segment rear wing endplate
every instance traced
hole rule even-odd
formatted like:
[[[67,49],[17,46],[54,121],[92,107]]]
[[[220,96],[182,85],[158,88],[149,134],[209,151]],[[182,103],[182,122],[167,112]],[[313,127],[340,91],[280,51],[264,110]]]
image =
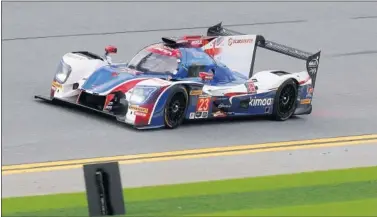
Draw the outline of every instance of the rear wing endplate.
[[[298,59],[305,60],[306,62],[306,68],[312,80],[313,88],[315,84],[319,63],[320,56],[321,50],[316,53],[312,53],[304,51],[291,47],[267,40],[261,35],[257,35],[256,40],[256,45],[253,52],[254,52],[249,77],[252,77],[255,57],[256,48],[259,47],[263,48],[279,53]],[[242,35],[246,34],[231,30],[223,27],[221,22],[219,24],[209,27],[207,31],[207,36],[227,36]]]

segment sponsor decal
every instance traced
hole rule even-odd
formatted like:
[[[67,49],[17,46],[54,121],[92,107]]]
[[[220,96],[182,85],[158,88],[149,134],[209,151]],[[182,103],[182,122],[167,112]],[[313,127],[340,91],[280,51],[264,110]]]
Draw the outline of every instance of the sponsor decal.
[[[195,117],[195,112],[191,112],[189,116],[189,119],[194,119]]]
[[[313,92],[314,92],[314,88],[310,86],[308,86],[307,91],[307,95],[306,96],[307,98],[312,96]]]
[[[253,42],[253,39],[237,39],[229,38],[228,41],[228,46],[232,46],[234,44],[249,44]]]
[[[159,47],[154,47],[153,49],[154,51],[158,51],[162,53],[163,54],[171,56],[173,55],[173,52],[167,49],[166,49]]]
[[[195,41],[191,41],[191,45],[195,46],[199,46],[203,44],[202,40],[193,40]]]
[[[203,80],[207,80],[205,81],[212,80],[214,76],[214,74],[210,72],[199,72],[199,77]]]
[[[250,98],[249,105],[252,106],[268,106],[272,105],[273,101],[273,98],[266,98],[262,99]]]
[[[138,116],[146,117],[147,115],[147,114],[142,112],[136,111],[135,110],[135,115]]]
[[[300,104],[310,104],[311,103],[311,99],[302,99],[300,102]]]
[[[318,57],[315,59],[310,60],[307,67],[308,67],[308,72],[313,75],[317,73],[317,69],[319,62],[319,57]]]
[[[313,59],[308,63],[308,67],[317,67],[319,62],[318,60],[318,56],[317,59]]]
[[[212,48],[208,48],[203,51],[205,52],[210,56],[214,58],[215,56],[219,55],[222,51],[222,49],[220,48],[210,47]]]
[[[129,109],[135,111],[135,113],[137,112],[144,113],[148,113],[148,108],[143,108],[139,106],[135,105],[131,105],[130,104]]]
[[[311,74],[316,74],[317,72],[317,68],[309,68],[308,72]]]
[[[194,96],[199,95],[200,95],[204,92],[201,90],[191,90],[190,93],[190,95]]]
[[[233,112],[228,112],[218,111],[212,114],[214,117],[224,117],[236,114]]]
[[[156,45],[148,48],[146,49],[150,52],[157,53],[161,55],[172,56],[176,57],[180,57],[181,55],[179,50],[173,49],[163,45]]]
[[[218,111],[219,111],[219,110],[224,112],[229,111],[232,106],[231,102],[230,102],[229,98],[224,98],[221,100],[217,99],[215,96],[213,99],[212,113],[214,113]]]
[[[231,106],[232,105],[228,105],[226,104],[222,103],[217,106],[219,109],[224,108],[230,108]]]
[[[258,92],[255,90],[257,90],[256,86],[255,86],[253,81],[249,81],[245,83],[248,93],[254,93]]]
[[[215,113],[213,113],[214,118],[215,117],[226,117],[226,114],[224,112],[220,111],[219,111]]]
[[[52,82],[52,87],[59,89],[62,88],[62,85],[59,83],[55,81]]]
[[[198,112],[194,113],[195,115],[195,119],[207,118],[208,116],[208,111],[204,111],[206,112]]]

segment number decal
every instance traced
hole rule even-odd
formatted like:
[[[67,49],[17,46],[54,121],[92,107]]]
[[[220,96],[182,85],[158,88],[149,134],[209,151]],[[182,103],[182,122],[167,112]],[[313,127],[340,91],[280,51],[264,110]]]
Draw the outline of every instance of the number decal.
[[[251,82],[247,82],[246,86],[247,84],[247,89],[249,93],[255,93],[256,92],[256,88],[255,87],[254,82],[250,81]]]
[[[210,98],[210,97],[206,98],[199,98],[198,100],[197,107],[197,111],[200,112],[207,111],[209,110]]]

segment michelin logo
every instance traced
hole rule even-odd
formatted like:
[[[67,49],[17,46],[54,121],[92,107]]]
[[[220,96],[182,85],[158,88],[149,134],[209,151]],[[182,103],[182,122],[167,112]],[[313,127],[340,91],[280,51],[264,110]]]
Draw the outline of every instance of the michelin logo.
[[[260,99],[250,98],[249,106],[267,106],[272,105],[273,101],[273,98],[268,98]]]

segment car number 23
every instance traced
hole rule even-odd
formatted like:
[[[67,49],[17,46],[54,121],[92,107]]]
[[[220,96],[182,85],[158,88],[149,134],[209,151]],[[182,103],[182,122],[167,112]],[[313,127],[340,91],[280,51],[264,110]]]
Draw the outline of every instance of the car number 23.
[[[205,97],[207,98],[200,98],[198,99],[197,108],[196,110],[199,112],[207,111],[209,110],[210,100],[212,98],[208,97]]]

